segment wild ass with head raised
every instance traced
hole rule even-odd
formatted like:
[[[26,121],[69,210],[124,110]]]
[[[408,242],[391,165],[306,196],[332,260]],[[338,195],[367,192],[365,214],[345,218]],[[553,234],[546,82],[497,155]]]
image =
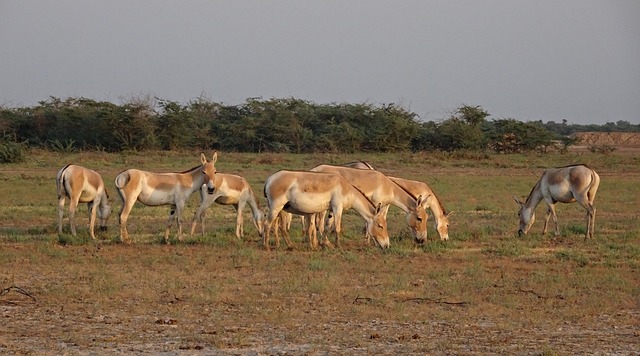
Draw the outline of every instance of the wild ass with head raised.
[[[243,210],[248,204],[252,212],[253,222],[262,237],[263,213],[260,207],[259,201],[256,195],[245,178],[236,175],[216,173],[213,180],[214,190],[213,194],[208,194],[208,189],[204,184],[200,190],[201,204],[194,215],[191,230],[191,235],[194,234],[198,221],[200,221],[203,235],[205,234],[204,219],[207,208],[214,202],[221,205],[232,205],[237,212],[236,225],[236,237],[240,238],[244,236],[243,225]]]
[[[88,203],[88,207],[90,216],[90,226],[89,224],[90,236],[95,240],[96,238],[94,232],[96,216],[100,219],[100,230],[107,230],[106,222],[111,210],[108,200],[108,195],[101,177],[98,173],[93,170],[77,165],[69,164],[64,167],[57,172],[56,182],[58,201],[58,228],[60,235],[62,231],[65,201],[69,197],[69,217],[72,235],[76,236],[75,214],[78,203]]]
[[[272,225],[282,210],[295,214],[307,216],[305,220],[312,224],[311,215],[329,210],[335,215],[336,223],[336,246],[340,247],[340,225],[343,211],[352,207],[365,219],[367,231],[376,241],[381,248],[389,248],[389,238],[386,221],[380,206],[374,205],[366,196],[339,174],[301,171],[291,171],[281,170],[268,177],[265,183],[264,194],[268,202],[269,211],[264,226],[264,234],[263,243],[265,248],[269,250],[269,236]],[[310,235],[310,242],[313,249],[317,248],[317,242]],[[315,228],[307,228],[312,235]]]
[[[201,165],[180,173],[155,173],[134,169],[125,170],[115,178],[115,184],[122,202],[122,206],[119,217],[121,241],[131,243],[127,228],[127,221],[132,208],[136,201],[149,206],[171,205],[169,220],[164,236],[165,242],[169,243],[169,232],[174,220],[177,220],[178,240],[182,242],[182,212],[186,201],[195,191],[206,185],[208,194],[214,194],[213,178],[216,172],[215,163],[217,159],[217,153],[214,153],[211,161],[207,161],[205,154],[200,154]]]
[[[567,203],[578,202],[587,212],[587,227],[585,239],[593,237],[596,210],[593,203],[600,181],[599,175],[592,169],[584,165],[574,165],[558,168],[551,168],[546,170],[531,191],[525,202],[520,201],[516,196],[512,197],[520,205],[519,215],[520,221],[518,233],[521,237],[526,234],[535,221],[535,208],[543,199],[547,206],[547,213],[542,234],[546,233],[550,216],[552,216],[555,227],[555,236],[560,235],[555,208],[556,202]]]
[[[310,170],[314,172],[328,172],[337,173],[346,178],[348,182],[354,186],[375,204],[382,204],[385,219],[389,208],[389,204],[393,204],[403,210],[406,214],[406,222],[412,232],[415,241],[422,242],[426,240],[427,236],[427,216],[424,206],[426,199],[422,196],[414,197],[379,171],[353,168],[341,166],[323,165],[318,165]]]
[[[447,212],[446,210],[437,196],[427,184],[419,181],[410,180],[394,177],[389,177],[389,178],[408,192],[415,198],[419,196],[428,197],[426,200],[426,206],[430,208],[435,217],[435,228],[439,235],[441,240],[448,240],[449,236],[448,234],[449,222],[448,218],[454,212]],[[353,162],[346,163],[341,166],[369,170],[374,170],[373,166],[367,162],[363,161],[355,161]]]

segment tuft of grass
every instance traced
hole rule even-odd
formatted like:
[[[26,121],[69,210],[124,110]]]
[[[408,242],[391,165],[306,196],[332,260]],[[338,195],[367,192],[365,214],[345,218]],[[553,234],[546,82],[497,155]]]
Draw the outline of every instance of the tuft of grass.
[[[431,254],[437,255],[441,255],[449,251],[453,248],[453,242],[449,241],[433,240],[434,241],[429,241],[421,245],[422,251]]]
[[[579,267],[584,267],[588,265],[589,261],[588,257],[581,252],[577,250],[573,249],[563,249],[555,253],[555,257],[560,260],[575,262]]]
[[[482,253],[489,255],[504,257],[520,257],[525,256],[530,254],[530,250],[526,247],[520,242],[516,240],[508,240],[506,241],[501,241],[491,246],[485,247],[482,249]]]

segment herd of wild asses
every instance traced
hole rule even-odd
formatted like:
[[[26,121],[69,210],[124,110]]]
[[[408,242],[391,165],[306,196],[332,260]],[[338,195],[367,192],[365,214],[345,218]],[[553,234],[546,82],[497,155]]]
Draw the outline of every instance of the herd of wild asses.
[[[384,249],[390,246],[386,217],[390,205],[397,206],[406,213],[406,221],[416,242],[424,242],[427,236],[427,207],[435,216],[435,227],[441,240],[448,240],[449,217],[452,213],[447,211],[431,188],[422,182],[384,175],[365,162],[357,161],[338,166],[321,164],[308,171],[281,170],[270,175],[265,181],[264,192],[267,202],[267,213],[262,212],[258,198],[245,178],[237,175],[218,173],[215,166],[218,156],[215,152],[209,161],[204,154],[200,154],[200,165],[180,173],[156,173],[133,169],[127,169],[116,176],[115,185],[122,204],[119,216],[120,238],[123,243],[132,243],[127,228],[127,220],[136,201],[149,206],[171,205],[170,215],[163,239],[168,242],[171,227],[176,220],[178,240],[182,241],[182,212],[188,198],[196,191],[200,191],[201,203],[192,220],[191,232],[192,236],[199,221],[204,235],[204,217],[206,209],[213,203],[234,206],[237,212],[236,237],[243,237],[243,210],[248,205],[252,212],[252,219],[261,237],[265,249],[270,249],[270,233],[274,231],[276,246],[280,245],[278,231],[282,232],[286,244],[291,247],[288,231],[292,214],[301,215],[303,222],[303,230],[313,250],[322,246],[333,246],[324,232],[334,232],[336,246],[340,246],[341,222],[343,210],[354,209],[365,221],[366,235]],[[554,205],[558,202],[566,203],[577,202],[587,211],[587,227],[585,238],[593,237],[595,214],[593,203],[600,181],[598,174],[586,165],[573,165],[547,169],[535,185],[524,202],[514,197],[520,208],[519,212],[520,222],[518,233],[525,236],[535,220],[535,208],[543,199],[548,207],[543,232],[546,233],[550,216],[555,224],[555,234],[560,235]],[[72,235],[76,235],[74,216],[78,203],[88,203],[90,214],[90,236],[95,239],[94,232],[96,217],[100,219],[100,229],[106,229],[106,222],[111,210],[103,180],[96,171],[69,163],[58,172],[56,182],[58,197],[58,230],[62,233],[65,199],[69,198],[69,217]],[[323,241],[319,242],[317,237],[318,231]]]

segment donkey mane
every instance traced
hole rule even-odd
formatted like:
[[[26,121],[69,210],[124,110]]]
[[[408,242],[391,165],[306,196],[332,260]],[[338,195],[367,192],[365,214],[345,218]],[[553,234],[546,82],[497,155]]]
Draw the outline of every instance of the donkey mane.
[[[527,197],[525,203],[528,203],[530,200],[532,196],[534,191],[539,187],[542,181],[542,177],[544,176],[544,172],[543,174],[537,182],[533,187]]]
[[[197,166],[196,166],[187,170],[180,172],[177,173],[184,174],[190,173],[201,167],[203,165],[199,165]]]
[[[369,201],[370,206],[374,208],[374,209],[377,208],[376,206],[359,188],[355,186],[350,184],[354,189],[364,196],[367,201],[368,203]]]
[[[447,215],[448,213],[446,209],[443,205],[440,199],[437,195],[432,189],[431,191],[432,195],[434,196],[438,204],[444,215]]]

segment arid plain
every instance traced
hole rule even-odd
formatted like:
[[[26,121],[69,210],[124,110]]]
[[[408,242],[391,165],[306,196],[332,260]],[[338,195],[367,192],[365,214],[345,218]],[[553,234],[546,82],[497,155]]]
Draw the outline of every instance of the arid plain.
[[[116,154],[97,152],[31,152],[26,163],[0,165],[0,318],[0,352],[18,354],[351,354],[611,354],[630,355],[640,353],[640,183],[640,156],[634,151],[622,150],[604,154],[583,151],[558,154],[497,155],[478,153],[425,153],[312,155],[219,153],[218,171],[246,176],[261,200],[264,179],[281,168],[305,170],[321,163],[339,164],[363,158],[384,173],[427,182],[452,214],[449,241],[439,241],[430,218],[428,243],[414,244],[399,208],[391,207],[388,219],[392,247],[384,252],[362,239],[362,219],[351,212],[345,215],[343,249],[310,251],[302,241],[299,222],[295,219],[292,230],[295,248],[264,251],[246,211],[244,240],[235,239],[235,210],[214,204],[207,213],[206,235],[187,236],[185,242],[176,242],[174,228],[170,246],[161,241],[170,208],[135,206],[129,220],[129,231],[135,242],[131,246],[119,243],[117,217],[120,206],[112,180],[125,167],[157,171],[182,171],[199,164],[199,152],[131,152]],[[585,163],[598,171],[602,180],[596,199],[595,239],[585,241],[585,212],[578,204],[557,205],[561,236],[541,235],[545,206],[538,206],[536,223],[527,237],[517,237],[517,206],[511,196],[525,197],[546,167]],[[114,211],[107,232],[97,232],[99,243],[90,240],[85,206],[78,215],[78,237],[57,233],[55,177],[57,170],[69,162],[91,167],[103,175]],[[190,199],[183,219],[188,225],[199,203],[197,194]]]

